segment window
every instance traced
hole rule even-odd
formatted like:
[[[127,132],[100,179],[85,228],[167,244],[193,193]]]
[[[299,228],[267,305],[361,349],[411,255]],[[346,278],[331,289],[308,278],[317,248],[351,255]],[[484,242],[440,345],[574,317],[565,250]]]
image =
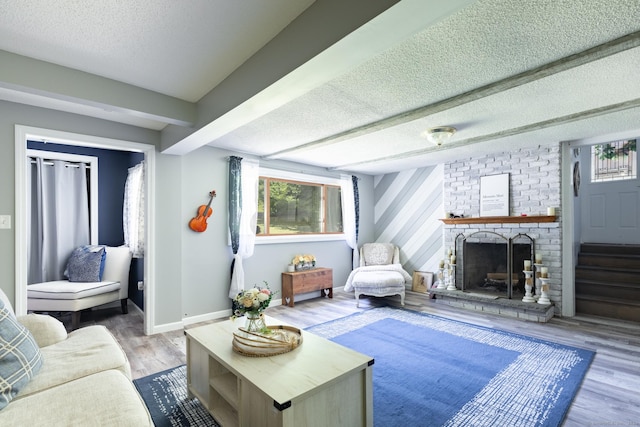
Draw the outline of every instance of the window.
[[[602,182],[620,180],[635,179],[637,176],[637,162],[636,139],[630,139],[601,144],[596,144],[591,147],[591,182]]]
[[[265,236],[337,234],[343,233],[342,216],[341,190],[339,185],[323,182],[308,182],[270,176],[261,176],[259,180],[258,201],[257,236]]]

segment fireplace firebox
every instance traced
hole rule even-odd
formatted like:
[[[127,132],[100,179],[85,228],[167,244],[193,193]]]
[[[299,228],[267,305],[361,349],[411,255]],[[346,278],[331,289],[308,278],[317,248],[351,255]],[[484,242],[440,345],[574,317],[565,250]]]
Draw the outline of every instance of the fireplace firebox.
[[[502,298],[523,298],[525,277],[523,271],[524,260],[530,260],[534,258],[534,240],[527,235],[519,234],[511,239],[493,232],[485,231],[479,231],[466,236],[459,236],[461,241],[456,246],[462,262],[461,281],[461,291],[473,293],[479,293]]]

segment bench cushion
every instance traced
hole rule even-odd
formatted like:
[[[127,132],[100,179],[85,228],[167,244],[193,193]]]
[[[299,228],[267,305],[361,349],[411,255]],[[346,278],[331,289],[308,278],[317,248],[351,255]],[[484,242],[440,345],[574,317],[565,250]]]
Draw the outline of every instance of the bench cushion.
[[[377,288],[382,287],[386,288],[390,287],[395,288],[405,287],[405,279],[401,273],[394,271],[361,271],[354,275],[352,282],[352,286],[359,289],[366,288]]]
[[[28,298],[41,299],[57,299],[68,300],[84,298],[113,291],[120,289],[120,282],[109,281],[95,282],[71,282],[64,280],[32,284],[27,286],[27,294]]]

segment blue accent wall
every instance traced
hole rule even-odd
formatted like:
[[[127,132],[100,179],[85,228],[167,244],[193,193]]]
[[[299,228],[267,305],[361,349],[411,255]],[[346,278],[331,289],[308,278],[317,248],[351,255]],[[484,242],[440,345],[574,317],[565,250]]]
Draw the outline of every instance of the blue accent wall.
[[[122,216],[124,195],[124,188],[129,168],[141,162],[145,158],[143,153],[74,146],[34,141],[28,141],[27,148],[29,149],[93,156],[98,158],[98,210],[99,214],[98,235],[100,245],[119,246],[124,244],[124,237]],[[144,278],[143,259],[134,259],[131,264],[129,283],[129,298],[139,307],[143,310],[143,293],[137,289],[137,282]]]

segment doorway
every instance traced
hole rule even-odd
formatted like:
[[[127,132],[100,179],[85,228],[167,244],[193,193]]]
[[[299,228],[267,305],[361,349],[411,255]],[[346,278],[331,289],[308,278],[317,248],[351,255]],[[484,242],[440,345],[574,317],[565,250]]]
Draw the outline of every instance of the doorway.
[[[601,143],[583,147],[580,152],[574,174],[581,173],[581,185],[576,188],[576,196],[579,196],[581,207],[581,239],[582,243],[640,244],[640,183],[637,173],[637,152],[635,139],[625,139],[617,141]]]
[[[154,307],[153,303],[155,254],[153,240],[155,225],[152,207],[155,202],[155,149],[154,145],[105,138],[26,126],[16,125],[15,130],[15,178],[16,210],[15,214],[16,280],[15,297],[16,313],[25,315],[27,303],[26,289],[27,279],[27,252],[28,248],[27,239],[28,234],[26,217],[27,173],[26,163],[27,153],[27,141],[47,141],[70,146],[100,148],[110,150],[143,153],[146,167],[145,194],[145,219],[146,229],[145,238],[148,249],[144,258],[144,330],[147,335],[152,333],[154,322]]]

